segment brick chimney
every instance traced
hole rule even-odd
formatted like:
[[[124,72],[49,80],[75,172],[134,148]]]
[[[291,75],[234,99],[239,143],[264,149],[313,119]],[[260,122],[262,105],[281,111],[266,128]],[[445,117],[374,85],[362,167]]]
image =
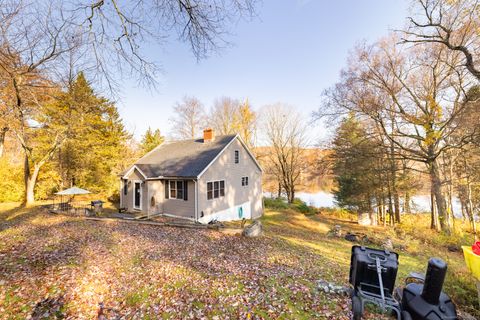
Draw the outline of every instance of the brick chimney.
[[[210,142],[214,140],[214,130],[210,128],[207,128],[203,130],[203,137],[204,143]]]

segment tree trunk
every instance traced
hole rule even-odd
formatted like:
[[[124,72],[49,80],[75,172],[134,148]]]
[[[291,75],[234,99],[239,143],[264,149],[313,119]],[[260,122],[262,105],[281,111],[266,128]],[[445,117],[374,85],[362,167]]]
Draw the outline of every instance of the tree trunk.
[[[24,171],[25,187],[25,197],[24,202],[25,206],[29,206],[34,204],[35,200],[34,193],[34,191],[41,166],[42,165],[36,164],[33,167],[33,173],[30,169],[29,160],[27,155],[25,155]]]
[[[431,192],[435,198],[436,206],[438,217],[440,224],[440,230],[444,231],[448,234],[450,234],[451,230],[450,220],[446,209],[445,199],[442,193],[442,186],[440,176],[440,172],[439,172],[437,160],[435,158],[430,164],[430,172]]]
[[[290,186],[285,189],[287,189],[287,193],[288,203],[293,203],[293,202],[295,198],[295,191],[293,186]]]
[[[473,233],[474,233],[476,239],[476,223],[474,215],[474,208],[472,198],[472,193],[471,184],[468,178],[467,179],[467,196],[468,206],[467,204],[468,209],[467,212],[468,212],[471,225]]]
[[[433,229],[438,231],[442,230],[440,228],[440,224],[438,218],[435,202],[435,196],[432,190],[431,192],[430,198],[431,204],[431,229]]]
[[[6,134],[8,130],[8,127],[4,127],[0,129],[0,158],[3,157],[4,153],[4,146]]]
[[[394,225],[394,217],[393,202],[391,188],[390,184],[388,187],[388,207],[389,219],[389,223],[390,225]]]
[[[400,205],[399,196],[397,188],[396,181],[397,164],[395,160],[395,150],[393,141],[391,141],[390,144],[390,171],[392,187],[392,192],[394,204],[394,212],[395,222],[399,223],[401,222],[400,211]],[[394,129],[393,126],[393,121],[392,124],[392,130]]]
[[[386,216],[387,218],[385,204],[386,200],[385,197],[383,197],[382,202],[382,212],[383,226],[386,227]]]
[[[453,208],[453,191],[454,193],[453,187],[454,167],[454,161],[450,155],[449,160],[449,177],[448,192],[449,212],[452,220],[454,223],[455,215]]]
[[[461,209],[462,219],[464,221],[466,221],[468,216],[468,214],[466,212],[466,207],[464,199],[460,198]]]
[[[381,216],[380,201],[380,197],[377,195],[375,199],[376,203],[376,209],[377,217],[377,221],[381,221]]]
[[[410,202],[411,202],[410,193],[409,191],[406,191],[404,201],[404,212],[407,213],[411,213],[411,209]]]
[[[395,189],[393,194],[394,204],[395,222],[397,223],[401,223],[400,206],[399,195],[396,189]]]
[[[278,191],[277,198],[280,198],[282,193],[282,187],[281,182],[278,182]]]
[[[369,214],[373,211],[372,198],[373,197],[369,194],[368,193],[367,200],[367,205]]]

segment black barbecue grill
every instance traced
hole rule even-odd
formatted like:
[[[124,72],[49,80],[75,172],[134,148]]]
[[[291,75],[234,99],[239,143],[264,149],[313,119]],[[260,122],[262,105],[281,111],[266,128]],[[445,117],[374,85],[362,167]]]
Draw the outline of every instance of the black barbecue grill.
[[[397,319],[401,320],[400,306],[399,302],[393,298],[393,292],[398,266],[398,254],[387,250],[381,250],[363,247],[364,246],[353,246],[352,249],[349,282],[353,285],[352,299],[353,318],[356,320],[361,319],[365,305],[368,303],[379,306],[383,312],[389,311],[396,314]]]

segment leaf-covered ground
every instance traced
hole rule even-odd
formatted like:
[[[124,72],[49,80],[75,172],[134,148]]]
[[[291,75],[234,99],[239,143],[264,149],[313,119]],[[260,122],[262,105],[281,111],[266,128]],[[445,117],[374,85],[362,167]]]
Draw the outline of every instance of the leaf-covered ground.
[[[27,209],[5,208],[0,210],[0,319],[49,318],[90,319],[268,319],[347,319],[351,318],[349,298],[315,291],[316,280],[322,279],[344,285],[348,284],[348,276],[351,242],[326,236],[328,231],[334,221],[325,220],[318,217],[310,218],[294,212],[267,212],[264,221],[266,232],[262,238],[250,239],[234,234],[216,231],[142,225],[130,223],[89,221],[79,218],[51,215],[40,209]],[[378,315],[371,314],[366,318],[379,319]]]

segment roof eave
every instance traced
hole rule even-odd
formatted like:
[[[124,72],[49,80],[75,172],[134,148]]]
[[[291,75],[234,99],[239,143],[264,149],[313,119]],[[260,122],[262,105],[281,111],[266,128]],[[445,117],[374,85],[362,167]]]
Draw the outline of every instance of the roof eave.
[[[135,164],[123,175],[121,175],[121,178],[124,179],[128,179],[128,175],[130,175],[132,171],[134,171],[136,169],[138,170],[145,180],[148,180],[147,174],[146,176],[143,171]]]

